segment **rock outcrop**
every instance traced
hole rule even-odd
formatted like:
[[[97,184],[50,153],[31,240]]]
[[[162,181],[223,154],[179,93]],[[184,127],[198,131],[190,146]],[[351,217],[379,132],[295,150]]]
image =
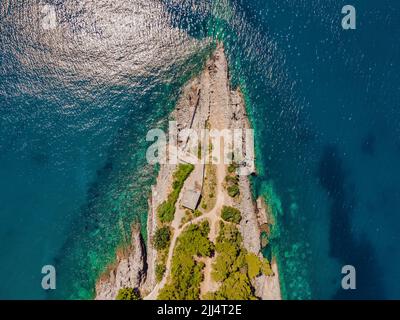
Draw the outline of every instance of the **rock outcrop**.
[[[96,285],[96,300],[114,300],[121,288],[139,288],[145,280],[146,275],[145,250],[142,237],[141,237],[139,225],[132,228],[131,245],[126,249],[117,255],[117,260],[115,266],[109,269],[100,279]]]

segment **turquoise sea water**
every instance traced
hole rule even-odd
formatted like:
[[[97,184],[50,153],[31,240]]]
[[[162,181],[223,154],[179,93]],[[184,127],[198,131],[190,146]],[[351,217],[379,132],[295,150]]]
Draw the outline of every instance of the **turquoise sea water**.
[[[400,298],[400,255],[398,250],[400,219],[400,137],[400,65],[400,5],[392,1],[356,1],[358,29],[344,32],[340,26],[342,1],[243,1],[157,1],[151,0],[119,1],[46,1],[54,7],[57,18],[56,29],[43,29],[41,7],[36,1],[2,0],[0,7],[0,191],[0,298],[92,298],[96,278],[113,259],[116,248],[128,240],[130,222],[140,220],[145,231],[148,195],[157,171],[145,162],[146,131],[157,126],[163,127],[184,83],[199,72],[217,40],[225,42],[233,84],[241,86],[256,134],[258,176],[253,179],[254,192],[265,197],[274,211],[276,223],[272,238],[272,249],[278,258],[283,295],[289,299],[362,298]],[[55,264],[57,271],[57,289],[49,294],[40,289],[41,269],[44,264]],[[353,264],[357,271],[357,291],[346,292],[340,289],[341,266]]]

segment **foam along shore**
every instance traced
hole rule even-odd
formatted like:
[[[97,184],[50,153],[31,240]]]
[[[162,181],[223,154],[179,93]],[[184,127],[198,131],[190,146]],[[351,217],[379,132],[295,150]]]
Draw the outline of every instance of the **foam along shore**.
[[[207,220],[210,225],[209,240],[215,241],[221,219],[220,215],[222,207],[226,205],[240,210],[242,218],[238,227],[243,239],[243,246],[249,253],[253,253],[261,258],[261,236],[262,228],[271,223],[268,219],[263,201],[253,200],[249,177],[245,175],[238,176],[239,197],[230,197],[226,191],[225,179],[228,167],[221,161],[213,168],[215,196],[208,202],[209,206],[203,205],[201,215],[188,221],[184,219],[188,211],[182,205],[183,196],[194,189],[202,192],[203,200],[209,196],[205,193],[210,182],[207,166],[201,163],[196,163],[190,175],[185,182],[176,203],[175,214],[168,226],[172,232],[169,247],[162,258],[153,245],[156,231],[161,225],[157,215],[157,208],[167,199],[173,185],[173,175],[178,166],[171,164],[161,164],[156,184],[152,189],[152,194],[149,200],[149,208],[147,226],[147,238],[146,250],[140,250],[143,246],[142,239],[135,234],[132,238],[132,253],[125,259],[118,258],[116,265],[100,278],[96,286],[96,299],[114,299],[119,289],[125,287],[138,288],[145,299],[157,299],[159,293],[169,280],[174,249],[180,235],[187,226]],[[216,50],[207,62],[202,73],[188,82],[183,89],[176,107],[171,116],[177,123],[178,132],[188,128],[199,131],[207,127],[214,129],[241,129],[250,128],[243,97],[240,90],[232,90],[229,81],[228,66],[223,46],[218,45]],[[259,275],[252,283],[257,298],[264,299],[281,299],[277,265],[274,259],[271,264],[274,276]],[[213,259],[205,257],[201,289],[201,294],[217,290],[219,285],[212,280],[211,274]],[[157,282],[156,267],[161,258],[165,266],[165,271],[161,280]],[[254,157],[250,160],[241,164],[254,173]],[[184,149],[186,141],[178,141],[178,146]]]

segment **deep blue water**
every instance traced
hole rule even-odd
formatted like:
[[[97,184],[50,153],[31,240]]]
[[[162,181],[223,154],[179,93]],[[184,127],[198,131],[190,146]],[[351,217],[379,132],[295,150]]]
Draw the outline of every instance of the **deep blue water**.
[[[43,30],[37,1],[1,0],[0,10],[0,298],[90,298],[95,279],[112,259],[116,249],[128,236],[130,223],[138,218],[145,227],[147,197],[156,172],[145,163],[145,132],[155,126],[162,126],[186,80],[199,71],[213,46],[210,39],[223,41],[228,55],[233,83],[242,86],[256,135],[259,176],[254,179],[255,192],[265,196],[275,211],[276,225],[273,231],[273,250],[279,260],[281,283],[285,297],[291,299],[324,298],[400,298],[400,187],[400,3],[393,1],[352,1],[357,10],[357,30],[343,31],[340,24],[343,1],[291,1],[287,0],[231,1],[98,1],[94,2],[49,1],[57,15],[57,28]],[[54,264],[57,269],[57,289],[48,296],[40,287],[41,269],[44,264]],[[355,265],[357,272],[357,291],[343,291],[340,286],[341,267],[347,264]]]

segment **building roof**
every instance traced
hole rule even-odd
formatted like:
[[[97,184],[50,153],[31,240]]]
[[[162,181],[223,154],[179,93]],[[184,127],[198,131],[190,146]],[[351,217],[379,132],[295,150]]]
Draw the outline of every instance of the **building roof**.
[[[201,194],[201,192],[196,190],[190,189],[189,189],[184,192],[181,203],[183,207],[184,207],[191,210],[196,210],[200,200]]]

